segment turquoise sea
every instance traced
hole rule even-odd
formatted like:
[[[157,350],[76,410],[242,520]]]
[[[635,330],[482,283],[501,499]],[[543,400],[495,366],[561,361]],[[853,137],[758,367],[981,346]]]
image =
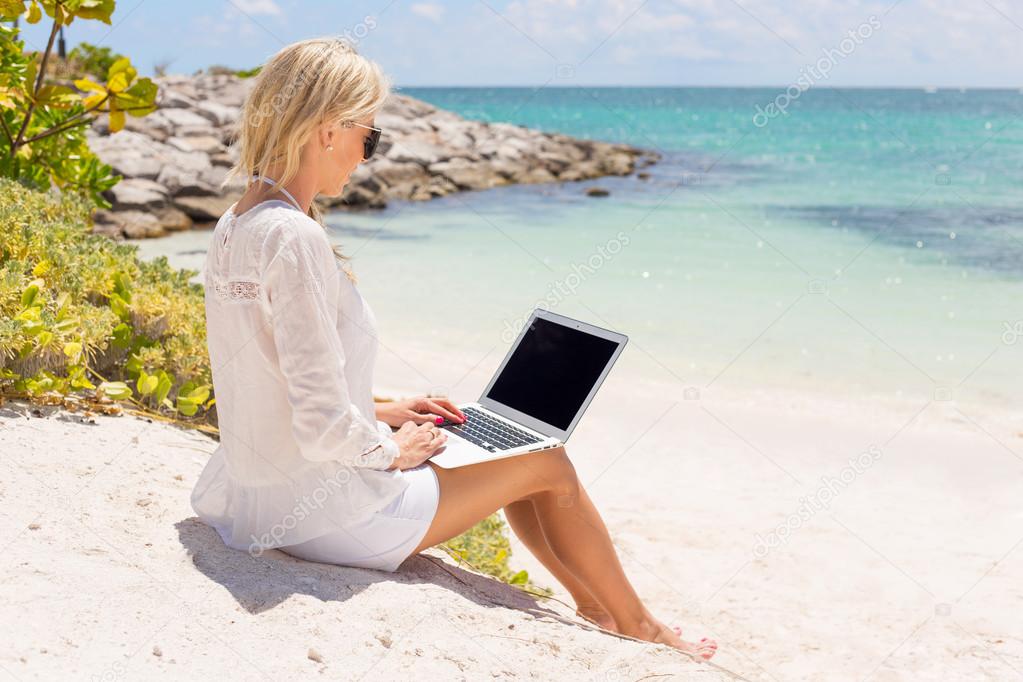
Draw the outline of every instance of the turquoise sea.
[[[1023,91],[815,89],[805,92],[774,119],[759,115],[782,89],[638,88],[547,88],[409,88],[402,91],[474,119],[508,122],[595,139],[624,142],[657,150],[664,156],[644,180],[635,176],[547,186],[512,187],[452,196],[426,203],[395,204],[380,212],[334,214],[329,220],[360,278],[360,287],[376,311],[383,343],[431,346],[481,356],[496,347],[495,366],[514,331],[537,304],[630,335],[621,370],[702,387],[817,390],[848,399],[945,397],[1012,408],[1023,394]],[[588,198],[583,190],[595,185],[611,190],[610,198]]]

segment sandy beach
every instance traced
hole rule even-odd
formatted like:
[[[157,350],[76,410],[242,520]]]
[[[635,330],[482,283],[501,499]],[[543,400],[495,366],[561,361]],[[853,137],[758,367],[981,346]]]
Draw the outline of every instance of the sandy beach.
[[[568,452],[607,522],[629,576],[655,612],[691,637],[714,636],[722,646],[713,662],[749,680],[878,680],[1015,679],[1023,668],[1020,508],[1023,436],[997,415],[970,415],[974,424],[951,404],[831,405],[816,397],[684,391],[678,384],[642,384],[623,374],[612,374],[569,443]],[[187,501],[190,490],[215,442],[202,435],[132,417],[95,417],[92,424],[69,412],[8,402],[0,413],[3,478],[0,537],[5,548],[0,665],[13,679],[48,679],[69,674],[90,679],[188,678],[273,679],[319,674],[334,679],[434,677],[448,679],[731,679],[727,673],[694,663],[665,648],[625,641],[573,623],[571,610],[553,600],[538,604],[513,589],[454,565],[439,549],[406,562],[396,575],[300,562],[275,551],[258,558],[225,549],[215,533],[195,520]],[[398,357],[382,356],[378,369],[379,394],[396,396],[430,390],[409,382],[409,366],[433,368],[431,378],[459,400],[473,400],[493,369],[486,360],[471,368],[409,348]],[[552,578],[514,540],[511,564],[567,600]]]

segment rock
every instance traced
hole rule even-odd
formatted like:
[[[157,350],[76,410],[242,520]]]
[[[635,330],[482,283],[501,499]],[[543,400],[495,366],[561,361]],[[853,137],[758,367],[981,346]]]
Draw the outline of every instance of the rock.
[[[166,141],[167,144],[181,151],[189,152],[196,151],[202,152],[208,155],[221,152],[225,148],[219,137],[211,135],[200,135],[183,138],[175,136],[170,137]]]
[[[194,109],[197,105],[195,98],[179,90],[163,88],[158,91],[157,104],[160,108],[171,108]]]
[[[510,183],[508,177],[497,172],[488,164],[475,163],[467,159],[461,158],[456,158],[448,161],[432,164],[427,168],[431,173],[441,175],[450,180],[458,189],[485,189]]]
[[[107,193],[115,210],[94,215],[93,232],[119,238],[188,229],[194,224],[215,221],[246,190],[243,178],[225,183],[228,171],[238,161],[238,150],[233,145],[244,99],[255,85],[256,78],[241,79],[229,73],[202,73],[192,76],[176,75],[159,77],[158,110],[147,117],[127,117],[125,130],[111,136],[107,114],[97,117],[87,135],[91,149],[126,179]],[[459,191],[484,189],[512,183],[545,183],[582,180],[611,175],[626,175],[657,161],[658,155],[628,146],[577,139],[558,133],[546,133],[516,125],[469,120],[416,99],[395,93],[385,102],[375,121],[385,131],[374,159],[358,167],[341,197],[319,197],[316,202],[323,207],[377,208],[385,206],[389,199],[426,200]]]
[[[167,205],[167,191],[164,186],[154,181],[142,178],[126,178],[104,193],[114,206],[119,210],[127,209],[144,210],[151,210],[161,208]]]
[[[125,238],[137,239],[164,236],[166,232],[158,220],[152,213],[136,210],[129,210],[125,211],[97,211],[94,220],[99,223],[104,223],[105,227],[99,233],[109,234],[115,231]],[[93,232],[98,232],[94,228]]]
[[[168,135],[181,134],[181,130],[192,129],[212,129],[212,123],[206,118],[193,111],[184,109],[159,109],[140,120],[145,122],[146,127],[162,131]]]
[[[601,163],[601,168],[605,174],[614,175],[627,175],[633,171],[635,162],[633,156],[625,152],[613,153],[602,158]]]
[[[610,196],[610,191],[604,188],[598,187],[590,187],[585,191],[586,196],[593,197],[606,197]]]
[[[545,183],[557,181],[555,177],[548,169],[541,166],[529,165],[525,165],[520,167],[513,173],[512,180],[517,183],[526,184]]]
[[[173,206],[165,206],[157,209],[153,212],[163,228],[168,231],[181,231],[191,229],[193,225],[193,220],[183,211]]]
[[[323,659],[321,655],[317,650],[313,648],[309,648],[307,655],[308,659],[318,663],[323,663]]]
[[[155,180],[164,185],[172,196],[185,195],[210,195],[218,193],[216,189],[211,183],[201,180],[200,173],[213,167],[207,155],[201,152],[186,152],[174,150],[165,154],[165,164]]]
[[[559,176],[559,180],[568,181],[597,178],[606,175],[603,171],[598,161],[594,160],[589,160],[576,163],[567,168]]]
[[[195,196],[178,196],[173,199],[173,204],[196,222],[204,222],[217,221],[230,206],[241,197],[241,192],[225,195]]]
[[[211,163],[215,166],[225,167],[229,168],[235,164],[237,160],[237,152],[232,152],[230,149],[227,151],[210,155]]]
[[[208,120],[218,127],[222,127],[235,122],[240,118],[240,111],[238,107],[233,107],[213,101],[200,101],[196,106],[195,112]]]
[[[412,138],[407,138],[398,143],[392,143],[385,153],[386,158],[396,162],[414,162],[426,166],[452,158],[450,151],[439,145],[424,139]]]

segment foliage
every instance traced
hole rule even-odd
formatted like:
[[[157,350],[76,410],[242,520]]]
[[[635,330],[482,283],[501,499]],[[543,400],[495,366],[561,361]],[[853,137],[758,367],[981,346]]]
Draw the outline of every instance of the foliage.
[[[508,560],[511,554],[511,550],[505,524],[499,515],[494,513],[464,533],[449,541],[442,547],[458,561],[464,561],[475,569],[513,585],[518,585],[530,592],[543,596],[550,596],[551,590],[537,587],[530,580],[526,570],[515,572],[510,569]]]
[[[238,70],[234,74],[240,78],[248,78],[253,77],[259,74],[263,66],[257,66],[249,69]]]
[[[206,344],[203,292],[201,285],[188,282],[197,272],[170,268],[165,257],[146,262],[137,259],[137,248],[89,232],[89,201],[66,196],[62,200],[22,187],[17,183],[0,177],[0,394],[32,398],[83,392],[96,398],[131,399],[141,408],[202,422],[214,401],[209,395],[212,383]]]
[[[242,78],[248,78],[257,75],[261,70],[263,66],[259,66],[248,69],[237,70],[223,65],[211,65],[204,70],[206,74],[213,75],[233,75]],[[196,73],[202,73],[202,70]]]
[[[84,195],[100,206],[110,206],[101,193],[121,180],[87,148],[84,130],[100,112],[108,113],[111,133],[124,128],[126,114],[140,118],[155,110],[156,85],[148,78],[139,78],[129,59],[124,57],[114,60],[106,70],[106,83],[98,83],[88,77],[74,80],[72,84],[48,79],[48,66],[55,38],[61,26],[71,24],[76,18],[96,20],[109,24],[115,0],[0,0],[0,176],[18,179],[23,184],[43,190],[55,186],[66,192]],[[18,40],[18,29],[3,23],[25,14],[29,24],[39,23],[44,13],[53,20],[45,51],[26,53],[24,41]]]
[[[124,55],[115,53],[108,47],[99,47],[82,41],[68,53],[67,60],[79,74],[88,74],[98,78],[104,77],[116,61],[124,58]]]

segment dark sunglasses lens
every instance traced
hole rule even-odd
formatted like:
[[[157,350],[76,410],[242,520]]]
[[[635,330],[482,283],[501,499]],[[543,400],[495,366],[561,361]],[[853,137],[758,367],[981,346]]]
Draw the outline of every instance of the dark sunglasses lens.
[[[366,138],[364,138],[364,160],[367,160],[372,157],[378,144],[380,138],[381,132],[380,130],[372,130]]]

